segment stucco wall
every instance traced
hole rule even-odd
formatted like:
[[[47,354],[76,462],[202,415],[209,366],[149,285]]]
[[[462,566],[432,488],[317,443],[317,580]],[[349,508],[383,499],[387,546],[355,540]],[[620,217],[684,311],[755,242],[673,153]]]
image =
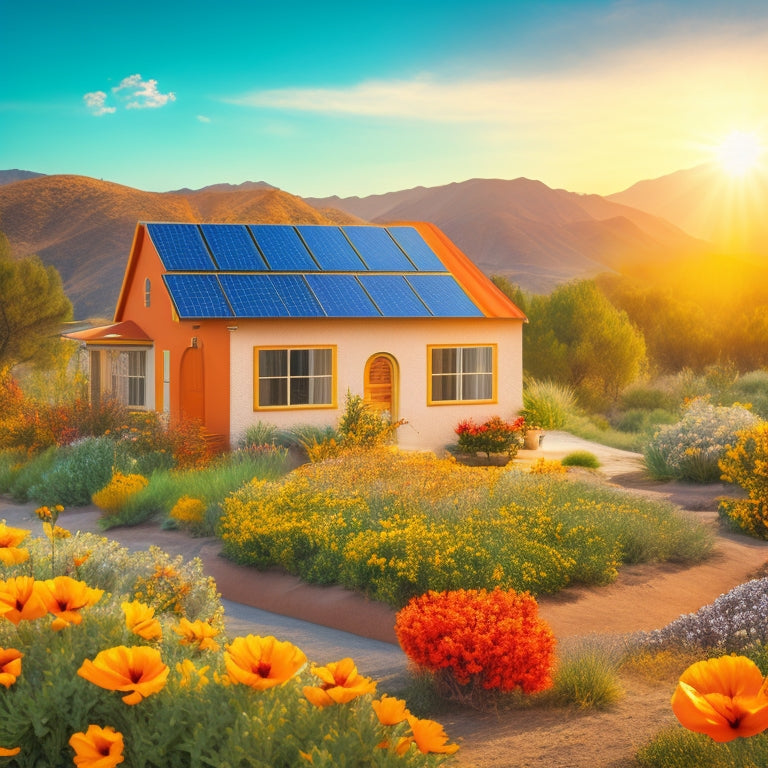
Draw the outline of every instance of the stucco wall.
[[[326,319],[296,320],[238,320],[237,330],[230,331],[231,419],[231,442],[233,447],[249,425],[262,421],[284,427],[297,424],[335,425],[343,409],[347,388],[354,394],[363,395],[365,363],[372,354],[385,353],[396,359],[399,369],[398,395],[399,407],[397,417],[407,419],[408,423],[398,429],[398,446],[407,449],[429,449],[441,455],[446,445],[456,442],[454,427],[461,419],[469,417],[479,420],[495,415],[512,418],[522,406],[522,321],[515,319],[444,319],[406,320],[377,318],[350,321]],[[337,408],[253,411],[253,348],[257,346],[300,346],[337,344]],[[427,344],[480,345],[498,344],[497,403],[483,404],[427,405]]]

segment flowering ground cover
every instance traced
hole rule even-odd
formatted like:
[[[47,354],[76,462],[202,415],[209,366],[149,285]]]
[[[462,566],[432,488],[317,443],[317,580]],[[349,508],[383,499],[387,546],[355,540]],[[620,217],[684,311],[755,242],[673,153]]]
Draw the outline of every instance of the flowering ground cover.
[[[320,666],[311,665],[299,647],[272,637],[225,638],[222,609],[213,581],[203,575],[200,561],[183,562],[156,549],[133,554],[104,538],[87,534],[72,535],[55,525],[56,510],[40,510],[48,534],[40,539],[0,522],[0,764],[28,768],[76,765],[88,768],[111,768],[121,763],[134,768],[185,768],[208,766],[272,767],[357,765],[406,768],[438,765],[457,750],[439,723],[412,715],[405,701],[376,693],[376,682],[358,673],[352,658]]]
[[[225,555],[237,562],[263,568],[279,565],[309,582],[343,584],[397,607],[430,590],[503,588],[540,594],[553,593],[572,583],[602,584],[613,580],[621,563],[657,561],[696,562],[708,556],[713,540],[705,527],[679,515],[671,505],[629,495],[604,486],[557,475],[461,466],[451,459],[438,459],[430,454],[400,453],[389,448],[343,454],[333,459],[301,467],[276,482],[255,481],[227,498],[219,530]]]

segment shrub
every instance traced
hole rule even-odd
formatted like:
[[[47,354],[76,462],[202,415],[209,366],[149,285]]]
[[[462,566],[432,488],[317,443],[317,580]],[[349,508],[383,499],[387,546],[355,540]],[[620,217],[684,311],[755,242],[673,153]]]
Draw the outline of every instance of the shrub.
[[[238,444],[241,449],[248,449],[254,447],[268,445],[274,445],[278,439],[279,431],[275,425],[261,421],[248,426],[245,431]]]
[[[703,607],[696,612],[680,616],[664,628],[652,631],[638,637],[638,642],[646,646],[656,648],[680,647],[684,648],[717,649],[727,652],[739,651],[754,645],[765,645],[768,641],[768,579],[762,578],[749,581],[720,596],[712,603]]]
[[[619,680],[618,671],[619,665],[616,656],[609,651],[596,645],[586,644],[571,650],[559,660],[554,678],[553,695],[560,702],[574,705],[580,709],[606,709],[622,698],[624,692]]]
[[[752,407],[752,411],[763,419],[768,419],[768,371],[764,370],[756,370],[740,376],[733,388],[733,394],[735,398],[742,402],[749,402]]]
[[[523,390],[523,409],[521,413],[528,424],[534,424],[544,429],[557,430],[565,428],[569,418],[577,409],[576,397],[573,389],[566,385],[552,381],[538,381],[529,378],[525,383]]]
[[[91,496],[106,485],[111,479],[115,453],[113,441],[106,437],[86,438],[72,445],[57,450],[54,455],[55,460],[50,469],[43,474],[39,482],[29,489],[29,497],[42,504],[50,505],[61,504],[65,506],[83,506],[91,503]]]
[[[108,515],[115,515],[123,509],[129,498],[147,486],[148,482],[146,478],[141,475],[134,474],[126,475],[120,472],[115,472],[104,487],[92,495],[92,503]]]
[[[567,467],[559,460],[547,459],[540,457],[530,466],[529,471],[532,474],[540,474],[544,475],[553,474],[563,474],[567,472]]]
[[[202,529],[204,525],[207,508],[206,503],[200,499],[185,495],[180,498],[170,510],[169,517],[174,521],[189,529],[193,533]]]
[[[592,452],[585,451],[573,451],[561,459],[561,464],[566,467],[574,466],[595,469],[599,468],[601,465],[598,459]]]
[[[551,673],[554,659],[555,641],[551,628],[538,616],[538,604],[530,594],[496,589],[492,591],[480,590],[460,590],[429,593],[413,599],[397,613],[395,628],[398,640],[408,658],[418,666],[433,672],[437,685],[449,698],[483,707],[489,698],[483,692],[494,691],[508,692],[518,690],[528,694],[545,690],[552,685]]]
[[[718,462],[724,455],[729,444],[735,442],[737,432],[755,424],[757,418],[742,406],[714,406],[702,399],[695,399],[688,404],[682,418],[677,424],[662,427],[644,449],[646,466],[650,475],[657,479],[676,479],[704,483],[718,480],[721,474]]]
[[[470,454],[483,453],[490,457],[491,453],[515,456],[520,445],[524,431],[525,420],[522,416],[511,422],[505,422],[500,416],[495,416],[478,426],[470,418],[460,422],[455,429],[458,439],[458,447],[461,452]]]
[[[747,498],[723,498],[719,504],[719,512],[740,529],[754,536],[764,539],[768,538],[768,422],[763,422],[750,429],[746,429],[739,434],[736,443],[728,449],[719,464],[723,480],[740,487],[747,493]]]
[[[651,411],[660,410],[672,413],[677,409],[678,401],[674,394],[663,388],[650,386],[634,385],[622,391],[620,399],[621,408],[626,411],[636,410],[645,411]]]

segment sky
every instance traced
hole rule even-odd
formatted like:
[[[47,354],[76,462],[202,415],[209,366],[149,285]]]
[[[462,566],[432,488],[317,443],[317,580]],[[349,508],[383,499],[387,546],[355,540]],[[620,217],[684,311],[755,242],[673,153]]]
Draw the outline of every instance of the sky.
[[[211,2],[89,0],[25,3],[1,0],[0,168],[85,175],[153,192],[261,180],[299,196],[360,196],[481,178],[531,178],[572,192],[606,194],[621,191],[634,183],[712,161],[715,148],[736,130],[768,143],[768,2],[752,1],[529,0],[524,3],[494,0],[391,0],[387,3],[226,0]]]

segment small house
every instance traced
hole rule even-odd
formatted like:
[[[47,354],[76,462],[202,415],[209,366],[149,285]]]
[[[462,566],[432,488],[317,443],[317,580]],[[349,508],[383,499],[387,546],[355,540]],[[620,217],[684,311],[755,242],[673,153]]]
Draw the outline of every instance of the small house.
[[[159,411],[172,419],[197,419],[225,445],[235,446],[250,424],[267,421],[283,429],[292,425],[335,425],[344,408],[346,392],[363,396],[367,402],[406,422],[397,432],[397,444],[404,449],[428,449],[439,453],[456,439],[453,429],[461,419],[484,420],[493,415],[512,417],[522,406],[522,312],[435,226],[424,223],[389,226],[141,223],[137,226],[112,324],[68,335],[84,342],[89,353],[91,400],[114,397],[132,409]]]

